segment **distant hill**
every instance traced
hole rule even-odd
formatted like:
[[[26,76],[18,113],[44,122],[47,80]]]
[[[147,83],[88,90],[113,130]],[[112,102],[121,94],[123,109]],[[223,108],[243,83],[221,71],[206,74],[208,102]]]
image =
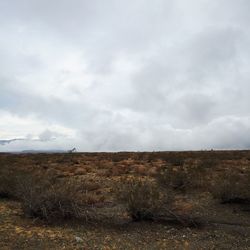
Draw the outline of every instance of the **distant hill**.
[[[61,150],[24,150],[19,153],[29,154],[44,153],[64,153],[69,151]]]
[[[3,145],[8,144],[15,141],[21,141],[26,139],[15,138],[15,139],[4,140],[0,140],[0,145]]]

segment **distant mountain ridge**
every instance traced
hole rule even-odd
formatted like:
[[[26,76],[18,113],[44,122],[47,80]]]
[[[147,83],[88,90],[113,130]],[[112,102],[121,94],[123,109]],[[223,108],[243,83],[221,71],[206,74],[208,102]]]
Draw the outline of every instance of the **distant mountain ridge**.
[[[8,144],[15,141],[22,141],[26,139],[19,138],[15,138],[15,139],[4,140],[0,140],[0,145],[3,145]]]
[[[24,151],[20,151],[20,153],[29,154],[45,153],[64,153],[69,151],[63,150],[22,150]]]
[[[70,150],[52,149],[46,149],[42,150],[30,149],[27,150],[13,151],[9,153],[20,154],[29,154],[46,153],[67,153],[65,152],[71,153],[76,152],[76,149],[74,148]],[[0,139],[0,146],[5,146],[3,145],[9,144],[16,141],[30,141],[29,139],[21,138],[15,138],[11,139]],[[36,139],[30,140],[32,141],[40,141],[42,140]]]

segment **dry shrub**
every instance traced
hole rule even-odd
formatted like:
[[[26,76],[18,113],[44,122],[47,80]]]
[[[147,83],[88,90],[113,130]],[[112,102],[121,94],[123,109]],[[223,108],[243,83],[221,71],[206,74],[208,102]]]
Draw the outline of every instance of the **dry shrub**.
[[[245,173],[245,174],[233,172],[228,172],[227,174],[221,175],[223,174],[218,175],[217,179],[211,187],[211,192],[215,198],[220,199],[222,203],[250,203],[250,173]]]
[[[26,216],[40,218],[49,221],[59,219],[78,218],[87,220],[91,218],[95,217],[94,205],[100,202],[99,197],[90,192],[99,188],[99,184],[90,183],[86,181],[82,181],[74,179],[70,180],[60,180],[52,175],[40,176],[36,176],[30,173],[20,172],[16,172],[5,169],[0,171],[0,197],[13,198],[18,199],[21,203],[22,210]]]
[[[102,187],[100,183],[100,181],[99,183],[96,179],[92,178],[90,179],[85,179],[84,182],[85,187],[87,191],[95,191],[101,189]]]
[[[88,188],[85,183],[79,182],[75,180],[67,181],[61,181],[54,183],[44,178],[40,178],[38,179],[30,176],[29,178],[23,179],[18,182],[18,196],[21,201],[24,214],[30,217],[36,217],[50,221],[58,219],[64,219],[77,218],[89,220],[93,215],[93,205],[99,201],[94,196],[89,193]]]
[[[154,177],[158,175],[158,171],[156,167],[152,167],[148,169],[147,174],[148,175],[152,177]]]
[[[110,159],[114,162],[120,162],[128,158],[129,157],[125,154],[121,153],[114,153],[111,155],[112,159]]]
[[[116,191],[116,196],[118,201],[125,205],[126,209],[128,213],[132,218],[132,219],[137,221],[142,220],[152,220],[157,218],[163,211],[164,206],[165,206],[167,201],[166,196],[161,193],[159,188],[156,183],[148,180],[140,179],[122,179],[121,183]]]
[[[200,161],[199,166],[199,167],[204,169],[215,168],[219,163],[220,162],[216,159],[211,157],[212,158],[204,158]]]
[[[186,161],[182,158],[175,157],[173,158],[167,158],[167,161],[170,165],[175,166],[183,166],[185,162]]]
[[[111,176],[119,176],[129,173],[129,168],[126,166],[120,165],[122,166],[117,165],[115,166],[114,166],[111,168],[107,170],[107,177],[108,175]]]
[[[179,167],[180,168],[169,166],[167,167],[161,171],[157,177],[157,179],[160,185],[168,189],[181,190],[185,190],[190,184],[190,180],[188,177],[187,171],[183,168]]]
[[[187,189],[206,188],[207,182],[207,173],[205,168],[203,168],[199,165],[197,166],[191,166],[187,167],[181,166],[178,167],[174,166],[166,166],[156,177],[160,185],[168,189],[170,189],[182,191],[186,191]]]
[[[15,179],[13,178],[11,178],[11,171],[1,170],[0,175],[0,198],[9,198],[14,197],[15,191]]]
[[[86,175],[87,173],[86,169],[82,168],[77,168],[74,172],[75,175]]]
[[[24,172],[15,170],[15,172],[13,169],[8,167],[3,167],[5,168],[1,168],[0,173],[0,198],[10,198],[14,199],[18,198],[18,181],[25,177],[26,173]]]
[[[87,165],[85,167],[86,173],[91,173],[93,171],[94,167]]]
[[[147,168],[143,165],[137,165],[135,168],[135,170],[136,174],[143,175],[147,175]]]

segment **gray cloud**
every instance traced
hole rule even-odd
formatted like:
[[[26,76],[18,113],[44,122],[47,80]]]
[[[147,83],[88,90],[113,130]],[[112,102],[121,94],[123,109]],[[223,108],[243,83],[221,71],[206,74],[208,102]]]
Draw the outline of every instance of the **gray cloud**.
[[[86,1],[75,0],[35,1],[28,0],[20,1],[15,0],[0,2],[0,151],[55,148],[66,149],[73,147],[86,151],[139,150],[173,150],[219,148],[249,148],[248,136],[250,131],[249,66],[250,61],[249,0],[219,0],[215,2],[208,1],[158,0],[146,4],[140,0],[132,1],[102,0]],[[27,138],[27,133],[29,138],[22,141],[11,141],[16,138]]]

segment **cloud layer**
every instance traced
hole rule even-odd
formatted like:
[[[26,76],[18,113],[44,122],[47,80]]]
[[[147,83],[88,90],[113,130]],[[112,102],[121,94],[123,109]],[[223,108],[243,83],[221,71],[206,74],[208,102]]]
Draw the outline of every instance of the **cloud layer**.
[[[11,151],[33,149],[67,149],[74,147],[81,151],[158,150],[220,149],[237,149],[250,147],[250,97],[250,29],[250,3],[246,0],[219,0],[215,1],[203,0],[158,0],[147,2],[140,0],[127,1],[113,0],[104,1],[98,0],[57,0],[51,1],[13,0],[0,2],[0,151]],[[16,138],[20,140],[9,141]]]

